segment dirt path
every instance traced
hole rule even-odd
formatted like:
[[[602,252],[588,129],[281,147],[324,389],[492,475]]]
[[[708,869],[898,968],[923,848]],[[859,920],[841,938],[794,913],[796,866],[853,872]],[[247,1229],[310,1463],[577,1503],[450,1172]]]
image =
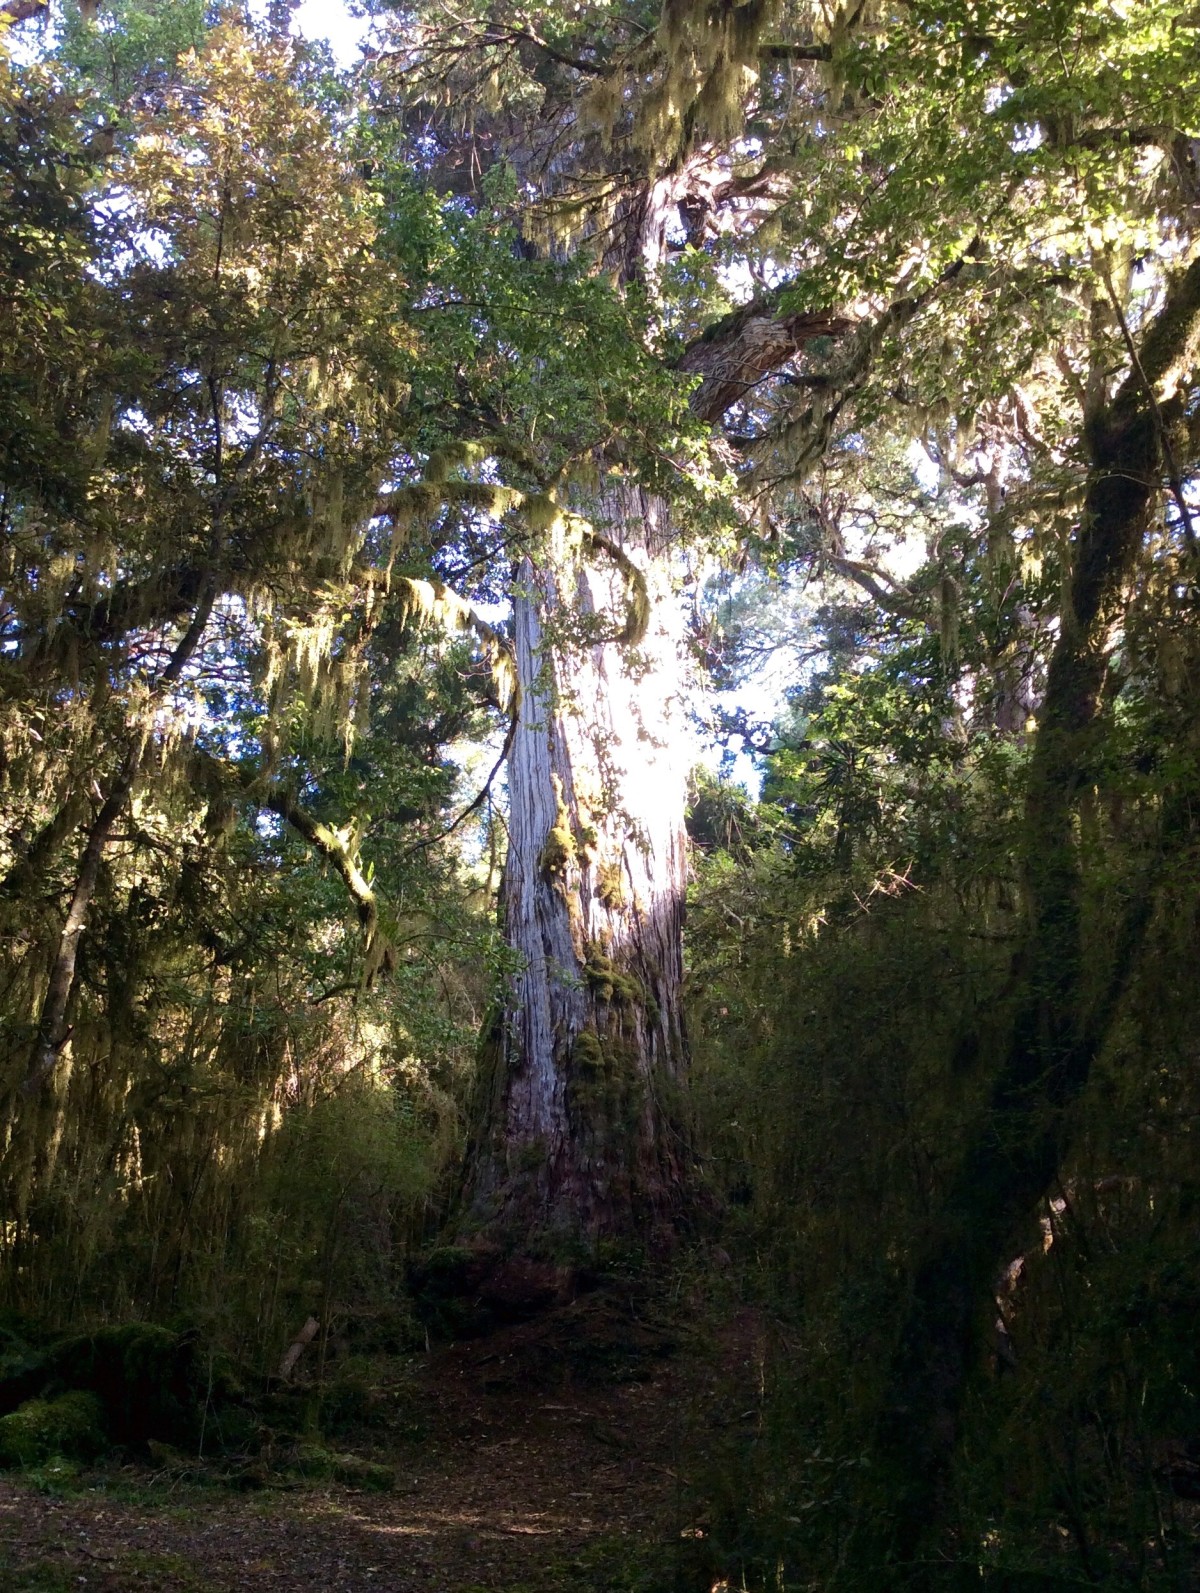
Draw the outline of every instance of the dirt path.
[[[592,1593],[665,1593],[711,1583],[680,1563],[693,1550],[676,1469],[683,1398],[679,1361],[659,1355],[639,1369],[636,1379],[580,1384],[513,1334],[437,1352],[420,1367],[422,1435],[393,1442],[381,1431],[373,1455],[396,1467],[396,1486],[384,1494],[331,1485],[240,1494],[137,1471],[85,1479],[82,1487],[58,1497],[23,1481],[0,1479],[0,1587],[7,1593],[126,1593],[229,1593],[246,1588],[281,1593],[374,1589],[386,1593]]]

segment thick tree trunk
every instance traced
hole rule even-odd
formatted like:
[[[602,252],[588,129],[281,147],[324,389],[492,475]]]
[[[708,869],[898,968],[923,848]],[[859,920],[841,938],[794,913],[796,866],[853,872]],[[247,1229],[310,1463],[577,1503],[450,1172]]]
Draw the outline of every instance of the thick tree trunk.
[[[678,611],[668,592],[666,506],[638,489],[619,487],[603,496],[592,523],[644,572],[651,611],[645,634],[634,646],[615,640],[629,597],[627,579],[610,555],[573,546],[569,526],[553,531],[536,560],[525,559],[516,580],[515,641],[521,688],[520,716],[509,761],[510,835],[502,904],[506,938],[522,964],[510,981],[507,1005],[488,1041],[477,1132],[469,1172],[468,1224],[523,1248],[632,1235],[654,1247],[667,1245],[681,1210],[691,1161],[683,1101],[687,1046],[680,1003],[686,862],[684,819],[686,760],[680,741],[682,652]]]

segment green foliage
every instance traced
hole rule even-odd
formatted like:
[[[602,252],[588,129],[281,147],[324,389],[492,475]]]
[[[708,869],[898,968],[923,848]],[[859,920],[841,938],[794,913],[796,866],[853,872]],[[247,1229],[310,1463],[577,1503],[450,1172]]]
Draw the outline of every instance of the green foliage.
[[[109,27],[69,26],[57,70],[76,77],[68,94],[46,66],[3,70],[6,276],[12,370],[0,378],[5,547],[0,707],[6,1060],[3,1279],[8,1300],[54,1324],[187,1314],[262,1369],[271,1368],[309,1309],[333,1315],[393,1296],[400,1257],[457,1151],[457,1104],[467,1090],[475,1016],[490,994],[489,886],[458,850],[433,847],[458,792],[446,745],[487,723],[470,648],[429,633],[386,595],[392,545],[369,516],[394,449],[418,332],[407,319],[408,262],[382,243],[382,211],[331,112],[329,85],[295,51],[226,22],[199,38],[195,8],[128,5]],[[97,798],[116,788],[130,741],[145,748],[117,843],[108,844],[88,901],[52,1092],[26,1105],[19,1091]],[[342,876],[321,871],[325,856],[386,902],[365,958]],[[177,691],[164,691],[162,669],[194,615],[202,628]],[[299,810],[325,851],[318,859],[265,814]],[[380,570],[346,583],[354,559]]]
[[[1149,376],[1140,358],[1195,249],[1196,18],[1180,4],[814,8],[773,3],[397,8],[398,43],[360,98],[313,54],[199,7],[126,0],[65,24],[52,57],[21,67],[0,50],[0,1040],[0,1286],[8,1303],[72,1334],[40,1345],[4,1340],[5,1445],[23,1463],[116,1441],[207,1434],[246,1435],[222,1354],[272,1375],[301,1324],[317,1318],[310,1371],[320,1379],[360,1334],[406,1339],[405,1257],[439,1222],[473,1068],[471,1034],[510,967],[488,922],[503,846],[490,802],[468,811],[452,747],[486,737],[512,659],[472,604],[508,598],[523,557],[608,558],[626,577],[627,616],[571,616],[560,629],[573,645],[643,639],[647,585],[579,514],[615,482],[671,499],[674,560],[701,536],[739,554],[699,646],[723,686],[789,654],[789,714],[757,743],[770,746],[761,801],[699,781],[690,980],[699,1118],[731,1245],[782,1333],[757,1443],[729,1442],[714,1499],[713,1542],[751,1585],[872,1589],[892,1577],[893,1525],[934,1472],[898,1463],[897,1429],[927,1434],[926,1389],[895,1387],[913,1338],[937,1347],[946,1324],[914,1318],[931,1260],[994,1247],[973,1315],[943,1369],[956,1390],[920,1585],[1180,1587],[1195,1539],[1183,1502],[1195,1473],[1195,1047],[1190,999],[1196,935],[1195,340],[1186,326]],[[569,1124],[599,1166],[642,1108],[630,1029],[648,994],[577,922],[587,994],[606,1005],[564,1057]],[[1099,619],[1095,506],[1142,493]],[[434,1322],[480,1325],[454,1296],[471,1254],[428,1257],[420,1287]],[[539,866],[560,888],[598,837],[570,823],[561,795]],[[1052,686],[1079,734],[1049,780],[1040,712]],[[351,1426],[368,1401],[348,1362],[326,1392],[327,1424]],[[1004,1210],[1002,1182],[1041,1154],[1042,1209]],[[293,1458],[307,1476],[348,1476],[346,1458],[306,1437]],[[714,441],[697,408],[728,377],[727,436]],[[1111,451],[1131,412],[1145,448],[1131,471]],[[659,1572],[605,1559],[596,1573],[633,1588]],[[634,913],[608,863],[599,900]],[[285,1389],[305,1424],[322,1402]],[[1039,794],[1062,822],[1038,828]]]
[[[17,67],[0,48],[0,274],[7,285],[0,317],[0,472],[10,490],[35,491],[48,503],[77,506],[83,491],[99,410],[89,379],[104,359],[96,344],[102,335],[99,296],[85,274],[100,252],[96,222],[85,201],[86,190],[101,162],[90,144],[94,130],[65,89],[45,67]]]
[[[178,79],[180,58],[201,45],[213,8],[198,0],[106,0],[93,17],[86,16],[84,6],[64,6],[57,43],[58,66],[70,72],[88,90],[103,97],[108,115],[120,119],[133,95],[151,85],[159,88]]]
[[[710,1149],[710,1172],[728,1209],[727,1241],[751,1257],[751,1289],[777,1316],[787,1351],[774,1360],[766,1428],[753,1451],[732,1443],[709,1482],[717,1544],[754,1586],[803,1586],[820,1566],[824,1586],[870,1587],[899,1480],[872,1463],[880,1403],[927,1235],[957,1182],[962,1152],[990,1105],[991,1082],[1008,1046],[1022,939],[1017,794],[1023,761],[986,737],[970,747],[949,736],[942,764],[908,740],[909,703],[854,675],[811,695],[829,705],[809,718],[804,751],[773,757],[768,814],[702,830],[707,845],[690,918],[690,1021],[696,1038],[697,1103]],[[1186,849],[1169,872],[1151,933],[1053,1193],[996,1266],[998,1311],[980,1312],[978,1356],[940,1542],[947,1587],[971,1564],[990,1586],[1024,1578],[1167,1589],[1194,1545],[1185,1522],[1193,1424],[1190,1316],[1194,1288],[1193,1149],[1179,1127],[1196,1086],[1195,1051],[1185,1015],[1196,885]],[[1089,810],[1091,886],[1086,933],[1094,991],[1104,992],[1116,900],[1137,888],[1143,846],[1173,777],[1164,770],[1136,798],[1115,768],[1105,801]],[[852,804],[845,779],[876,746],[870,805]]]
[[[39,1465],[59,1456],[81,1460],[93,1459],[105,1446],[103,1408],[98,1396],[75,1389],[51,1399],[30,1399],[13,1412],[0,1418],[0,1465],[26,1467]]]

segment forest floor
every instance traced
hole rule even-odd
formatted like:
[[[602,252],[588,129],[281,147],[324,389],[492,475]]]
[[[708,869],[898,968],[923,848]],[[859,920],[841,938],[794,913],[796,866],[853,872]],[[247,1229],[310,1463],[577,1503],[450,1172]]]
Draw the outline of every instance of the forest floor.
[[[83,1474],[64,1487],[39,1478],[0,1478],[0,1587],[7,1593],[231,1593],[248,1587],[270,1593],[374,1590],[378,1593],[671,1593],[722,1586],[708,1562],[694,1479],[697,1429],[743,1425],[753,1411],[733,1408],[753,1400],[761,1329],[751,1313],[736,1311],[714,1337],[642,1321],[635,1306],[615,1307],[611,1298],[581,1301],[542,1319],[430,1351],[401,1363],[390,1416],[338,1441],[337,1448],[372,1462],[373,1491],[335,1482],[301,1482],[268,1472],[233,1487],[189,1464],[131,1465]]]

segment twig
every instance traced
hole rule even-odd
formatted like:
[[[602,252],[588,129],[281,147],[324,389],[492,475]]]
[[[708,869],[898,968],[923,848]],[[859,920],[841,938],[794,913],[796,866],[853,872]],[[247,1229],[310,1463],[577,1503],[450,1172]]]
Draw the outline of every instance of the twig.
[[[485,784],[477,795],[448,827],[433,835],[417,841],[400,854],[403,860],[442,842],[452,834],[474,813],[478,810],[489,796],[494,782],[510,753],[518,722],[518,709],[514,705],[503,747],[486,780]]]

